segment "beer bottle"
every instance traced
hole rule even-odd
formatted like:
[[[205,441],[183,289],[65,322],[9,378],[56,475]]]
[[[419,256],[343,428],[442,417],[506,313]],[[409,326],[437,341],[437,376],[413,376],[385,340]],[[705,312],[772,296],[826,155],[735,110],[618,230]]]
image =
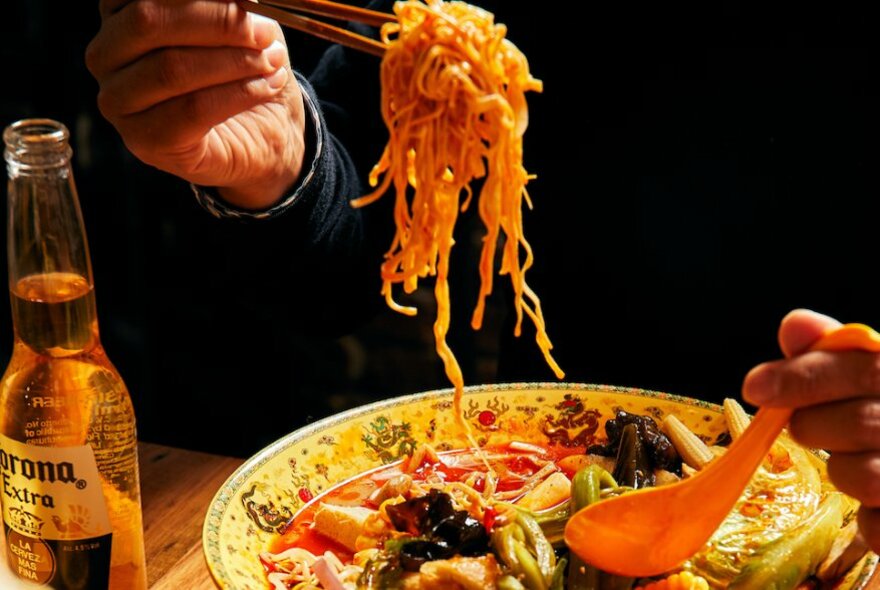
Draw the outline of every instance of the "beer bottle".
[[[31,119],[12,124],[3,132],[8,175],[8,273],[14,332],[14,350],[0,387],[0,492],[8,566],[14,575],[34,586],[63,590],[146,589],[146,582],[134,415],[129,393],[100,343],[89,252],[70,162],[72,155],[67,127],[50,119]]]

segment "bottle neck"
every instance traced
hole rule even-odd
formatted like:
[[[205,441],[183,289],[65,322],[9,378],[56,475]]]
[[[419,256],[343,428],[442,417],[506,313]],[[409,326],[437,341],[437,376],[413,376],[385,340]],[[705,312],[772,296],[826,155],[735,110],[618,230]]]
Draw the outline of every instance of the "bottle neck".
[[[4,132],[5,156],[9,178],[8,203],[8,239],[9,282],[16,338],[40,354],[66,357],[92,348],[99,344],[91,268],[85,232],[70,163],[71,154],[67,129],[61,124],[47,119],[32,119],[11,124]]]
[[[29,173],[39,173],[48,169],[69,166],[72,152],[69,142],[69,132],[62,123],[49,119],[26,119],[11,124],[4,130],[3,137],[5,148],[4,156],[8,166],[10,178]]]

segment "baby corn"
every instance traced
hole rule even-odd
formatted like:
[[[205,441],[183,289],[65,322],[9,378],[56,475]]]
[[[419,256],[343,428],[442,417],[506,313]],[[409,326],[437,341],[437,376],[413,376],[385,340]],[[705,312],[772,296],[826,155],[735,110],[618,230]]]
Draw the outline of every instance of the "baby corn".
[[[704,442],[673,415],[668,415],[663,419],[662,429],[669,438],[686,464],[696,469],[701,469],[713,459],[714,455]]]
[[[723,403],[723,412],[732,439],[737,439],[748,426],[751,419],[742,406],[735,400],[731,398],[726,398]]]

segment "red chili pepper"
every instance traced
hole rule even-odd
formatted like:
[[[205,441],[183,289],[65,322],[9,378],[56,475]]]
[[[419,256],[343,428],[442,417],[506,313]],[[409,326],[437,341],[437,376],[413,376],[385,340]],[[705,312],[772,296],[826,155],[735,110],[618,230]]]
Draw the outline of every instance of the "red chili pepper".
[[[487,507],[484,513],[484,528],[490,533],[496,521],[498,515],[496,510],[491,507]]]
[[[298,495],[301,500],[305,503],[313,499],[313,495],[311,491],[307,488],[300,488],[298,491]]]

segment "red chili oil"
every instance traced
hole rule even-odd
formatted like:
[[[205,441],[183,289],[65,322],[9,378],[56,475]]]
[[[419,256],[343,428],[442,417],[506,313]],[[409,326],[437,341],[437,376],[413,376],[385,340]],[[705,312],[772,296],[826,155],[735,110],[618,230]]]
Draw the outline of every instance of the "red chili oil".
[[[370,494],[390,479],[401,474],[402,461],[364,473],[338,485],[318,496],[301,509],[294,517],[283,535],[274,540],[270,547],[271,553],[278,553],[295,546],[319,555],[330,550],[345,563],[351,560],[352,552],[313,530],[312,525],[317,507],[324,503],[352,506],[369,506],[367,500]],[[536,459],[557,462],[568,456],[585,453],[583,447],[568,448],[560,446],[541,447],[543,454],[514,450],[503,447],[485,447],[483,451],[489,458],[489,463],[499,475],[496,490],[501,491],[510,491],[522,486],[524,480],[541,469],[542,465]],[[485,471],[485,466],[477,454],[468,449],[440,453],[440,462],[424,462],[410,474],[416,482],[428,479],[440,479],[445,482],[465,481],[473,471]],[[483,491],[486,482],[480,477],[475,484],[476,491]],[[492,456],[505,455],[504,460]]]

